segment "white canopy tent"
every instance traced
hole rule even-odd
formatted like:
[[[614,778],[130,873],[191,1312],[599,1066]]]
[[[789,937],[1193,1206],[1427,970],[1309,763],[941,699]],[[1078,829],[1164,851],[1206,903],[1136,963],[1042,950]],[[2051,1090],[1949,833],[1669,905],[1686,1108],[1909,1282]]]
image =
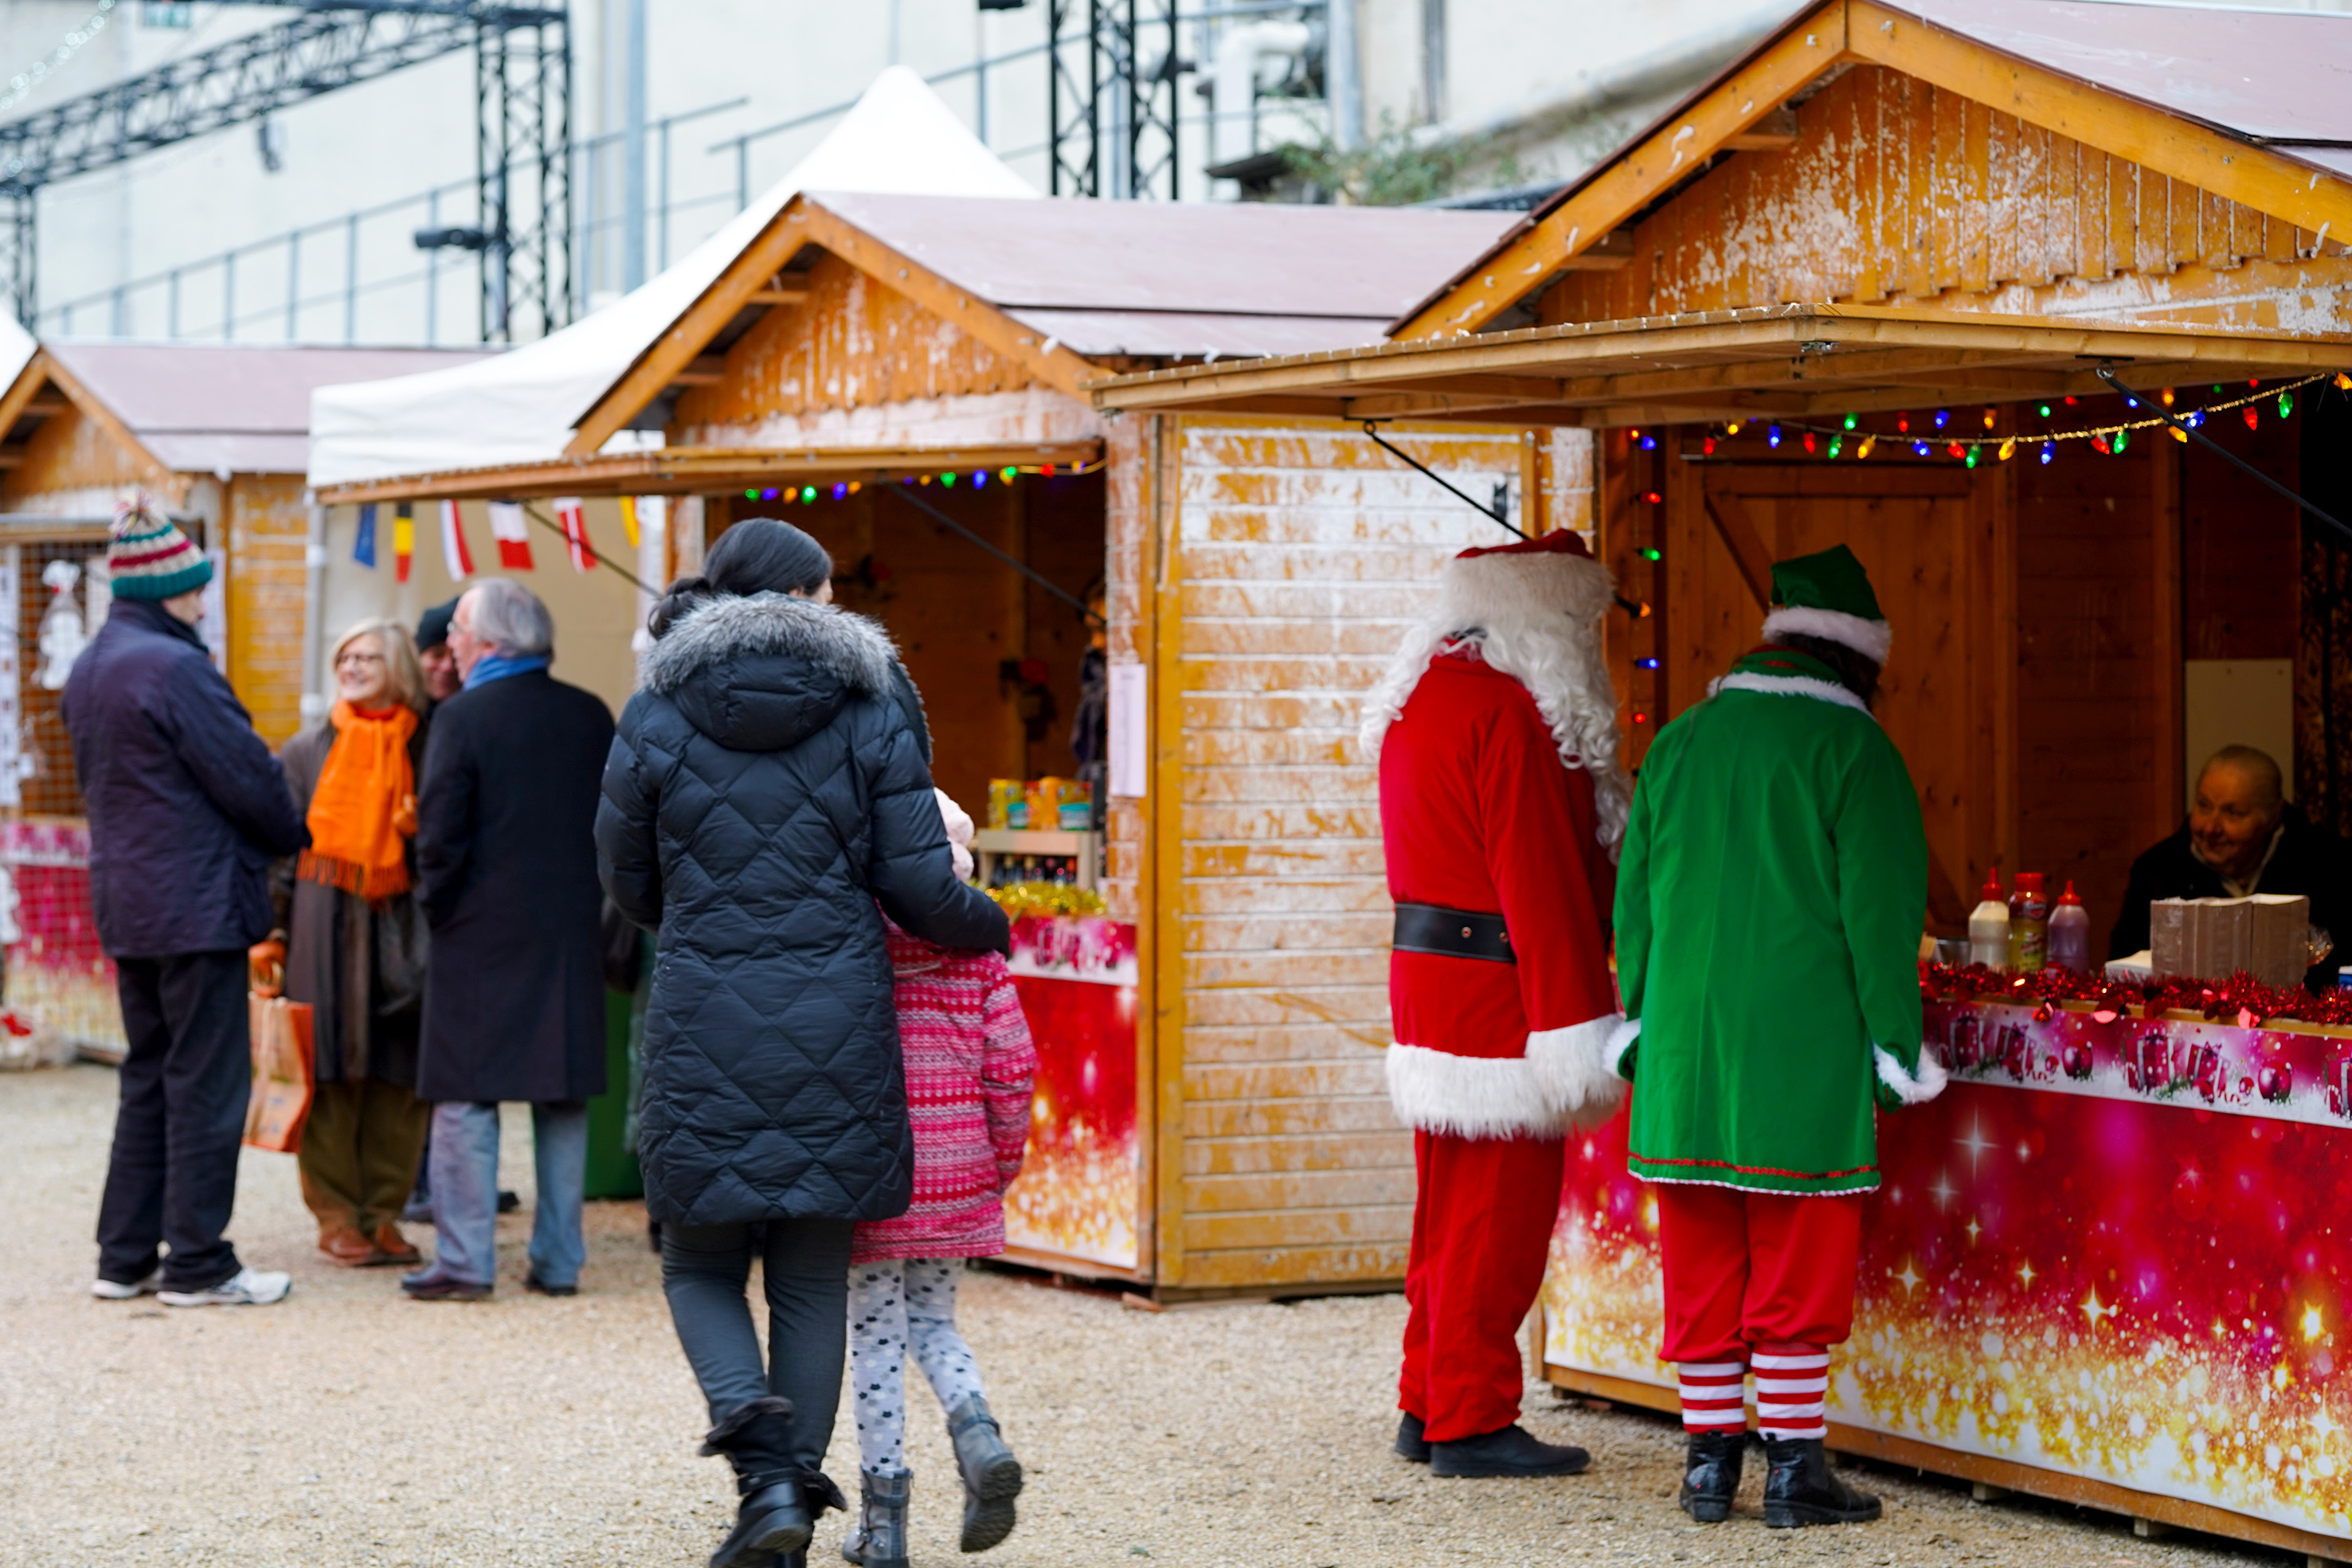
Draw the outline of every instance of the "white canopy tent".
[[[985,147],[913,70],[893,66],[880,74],[842,121],[788,174],[677,263],[632,293],[545,339],[463,367],[375,382],[322,387],[312,398],[310,483],[314,486],[557,458],[580,418],[661,337],[796,194],[806,188],[884,193],[1034,198],[1039,194]]]

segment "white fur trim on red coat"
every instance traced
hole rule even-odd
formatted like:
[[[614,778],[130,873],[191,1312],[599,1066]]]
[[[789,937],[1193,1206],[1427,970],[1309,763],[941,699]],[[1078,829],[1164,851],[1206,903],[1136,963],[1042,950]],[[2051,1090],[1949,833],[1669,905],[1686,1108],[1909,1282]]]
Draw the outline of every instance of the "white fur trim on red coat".
[[[1596,1124],[1613,1113],[1626,1088],[1613,1070],[1614,1056],[1608,1049],[1622,1018],[1614,1012],[1574,1026],[1528,1033],[1525,1051],[1553,1108],[1575,1129]]]
[[[1898,1060],[1883,1047],[1873,1045],[1873,1056],[1877,1076],[1906,1106],[1923,1103],[1935,1098],[1948,1085],[1948,1073],[1933,1052],[1922,1046],[1916,1072],[1906,1071]]]
[[[1616,1017],[1612,1015],[1577,1026],[1529,1034],[1527,1055],[1506,1058],[1471,1057],[1399,1042],[1387,1050],[1387,1076],[1391,1101],[1402,1120],[1417,1130],[1465,1138],[1557,1137],[1578,1126],[1593,1124],[1612,1112],[1622,1087],[1610,1075],[1603,1053]],[[1604,1083],[1590,1076],[1596,1066]]]

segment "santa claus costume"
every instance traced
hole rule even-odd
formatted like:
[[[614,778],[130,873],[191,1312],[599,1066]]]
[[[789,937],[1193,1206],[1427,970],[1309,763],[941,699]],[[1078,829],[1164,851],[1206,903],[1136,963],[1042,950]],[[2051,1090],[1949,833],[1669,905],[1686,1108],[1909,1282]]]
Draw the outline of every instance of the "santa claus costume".
[[[1874,1103],[1893,1107],[1930,1098],[1944,1086],[1941,1067],[1924,1052],[1916,958],[1924,914],[1927,855],[1917,798],[1901,756],[1869,710],[1892,635],[1860,562],[1842,546],[1773,566],[1775,607],[1763,624],[1766,644],[1741,657],[1702,701],[1663,729],[1644,758],[1624,841],[1615,912],[1619,974],[1627,1020],[1616,1040],[1619,1071],[1633,1082],[1628,1165],[1657,1195],[1665,1301],[1663,1359],[1678,1364],[1689,1456],[1680,1504],[1702,1522],[1727,1518],[1738,1481],[1746,1425],[1742,1383],[1751,1369],[1769,1468],[1763,1501],[1769,1526],[1875,1520],[1880,1504],[1829,1470],[1823,1451],[1829,1349],[1850,1335],[1862,1194],[1878,1186]]]
[[[1619,1019],[1607,963],[1607,919],[1629,789],[1617,758],[1616,702],[1600,645],[1599,622],[1614,598],[1611,579],[1574,532],[1560,531],[1510,547],[1464,551],[1443,572],[1436,612],[1415,629],[1365,705],[1362,741],[1378,762],[1388,885],[1396,906],[1388,1081],[1397,1112],[1414,1131],[1418,1193],[1410,1249],[1398,1451],[1447,1476],[1560,1475],[1583,1469],[1582,1449],[1542,1443],[1517,1425],[1523,1378],[1516,1333],[1537,1293],[1558,1208],[1567,1131],[1606,1117],[1622,1094],[1606,1046]]]

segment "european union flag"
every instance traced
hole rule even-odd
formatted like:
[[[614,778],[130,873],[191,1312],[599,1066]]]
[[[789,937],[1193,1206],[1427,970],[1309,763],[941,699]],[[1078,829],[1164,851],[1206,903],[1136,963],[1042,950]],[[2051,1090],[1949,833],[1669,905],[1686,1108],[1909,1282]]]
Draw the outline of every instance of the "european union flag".
[[[357,530],[352,559],[359,564],[373,570],[376,564],[376,527],[377,507],[372,502],[359,507]]]

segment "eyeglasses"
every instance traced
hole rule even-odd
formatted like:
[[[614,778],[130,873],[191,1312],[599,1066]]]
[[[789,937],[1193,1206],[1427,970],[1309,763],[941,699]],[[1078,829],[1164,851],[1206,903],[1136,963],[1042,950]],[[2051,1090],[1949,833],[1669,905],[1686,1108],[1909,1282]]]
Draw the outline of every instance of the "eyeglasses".
[[[353,650],[342,653],[335,659],[335,667],[339,669],[348,665],[380,665],[385,663],[384,656],[379,653]]]

